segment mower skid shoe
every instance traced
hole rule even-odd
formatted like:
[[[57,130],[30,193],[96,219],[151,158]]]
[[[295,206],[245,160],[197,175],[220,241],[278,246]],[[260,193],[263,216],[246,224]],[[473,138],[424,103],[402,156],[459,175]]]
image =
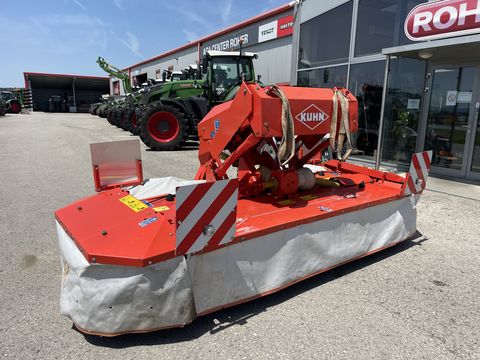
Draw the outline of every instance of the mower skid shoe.
[[[105,336],[114,336],[134,332],[147,332],[165,328],[182,326],[192,321],[196,315],[193,298],[192,287],[184,257],[178,257],[146,267],[128,267],[99,264],[89,264],[83,255],[58,222],[57,229],[61,254],[63,271],[60,302],[61,313],[71,319],[77,328],[83,332]]]

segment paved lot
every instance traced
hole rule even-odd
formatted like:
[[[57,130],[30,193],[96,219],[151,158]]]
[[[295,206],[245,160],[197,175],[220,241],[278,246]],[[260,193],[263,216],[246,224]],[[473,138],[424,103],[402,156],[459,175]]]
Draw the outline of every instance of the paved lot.
[[[264,358],[299,359],[480,359],[480,201],[447,194],[443,191],[425,191],[419,206],[418,237],[388,250],[298,284],[276,294],[199,319],[185,328],[140,335],[129,335],[111,339],[83,335],[73,329],[69,320],[59,315],[60,269],[53,214],[56,209],[93,192],[88,143],[131,138],[129,134],[108,124],[105,120],[85,114],[39,114],[29,115],[8,115],[0,119],[0,207],[0,357],[7,359],[124,359],[199,359],[260,359]],[[196,149],[192,148],[184,151],[161,153],[142,150],[146,178],[172,175],[188,178],[193,177],[197,166]]]

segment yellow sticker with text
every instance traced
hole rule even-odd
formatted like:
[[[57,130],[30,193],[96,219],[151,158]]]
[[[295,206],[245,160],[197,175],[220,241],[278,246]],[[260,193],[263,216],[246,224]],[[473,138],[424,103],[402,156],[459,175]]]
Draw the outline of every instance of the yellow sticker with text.
[[[161,207],[157,207],[153,208],[154,211],[159,212],[163,212],[169,210],[169,207],[167,206],[159,206]]]
[[[145,209],[149,207],[148,206],[142,202],[131,195],[127,195],[127,196],[120,198],[119,201],[120,201],[131,209],[136,212],[140,212],[140,211]]]

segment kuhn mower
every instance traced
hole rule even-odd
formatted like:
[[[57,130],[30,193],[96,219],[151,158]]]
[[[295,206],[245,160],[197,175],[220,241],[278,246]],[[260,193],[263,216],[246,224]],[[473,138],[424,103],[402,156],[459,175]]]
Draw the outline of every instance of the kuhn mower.
[[[342,149],[344,143],[349,144],[350,134],[357,130],[357,101],[347,90],[288,87],[261,87],[256,84],[243,82],[233,100],[214,107],[198,125],[200,166],[195,180],[189,181],[173,178],[142,180],[140,149],[126,161],[126,145],[94,144],[93,165],[98,194],[78,201],[56,212],[56,216],[63,270],[61,310],[82,332],[107,336],[182,326],[205,314],[266,295],[334,267],[389,247],[411,237],[416,231],[416,204],[426,183],[431,153],[414,154],[412,166],[406,177],[358,166],[337,159],[311,166],[325,148]],[[237,177],[229,178],[233,168],[237,168]]]

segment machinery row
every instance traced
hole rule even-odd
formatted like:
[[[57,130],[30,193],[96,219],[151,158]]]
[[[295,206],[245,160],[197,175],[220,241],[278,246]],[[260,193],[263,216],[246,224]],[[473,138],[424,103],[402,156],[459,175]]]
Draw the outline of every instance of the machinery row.
[[[161,81],[150,81],[136,88],[132,87],[128,74],[107,63],[103,58],[98,58],[97,62],[107,73],[122,80],[124,87],[128,93],[124,96],[110,96],[104,99],[103,103],[92,104],[90,110],[91,114],[106,118],[110,124],[117,126],[136,135],[150,148],[154,150],[175,150],[180,148],[189,140],[198,140],[197,129],[198,123],[207,113],[214,106],[233,99],[242,81],[255,81],[255,76],[252,59],[257,57],[254,53],[208,51],[200,64],[191,65],[188,69],[177,72],[164,72]]]

